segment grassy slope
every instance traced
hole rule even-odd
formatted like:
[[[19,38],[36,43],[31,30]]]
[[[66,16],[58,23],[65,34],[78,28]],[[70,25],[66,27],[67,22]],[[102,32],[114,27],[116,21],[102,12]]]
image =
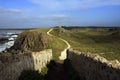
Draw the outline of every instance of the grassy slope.
[[[60,58],[58,58],[60,55],[62,50],[63,52],[64,48],[68,47],[67,46],[64,42],[60,40],[56,37],[52,37],[54,36],[50,37],[52,38],[52,40],[51,44],[50,44],[53,51],[53,60],[58,60]],[[41,28],[43,29],[39,28],[41,29],[35,29],[30,31],[36,31],[40,32],[47,33],[47,31],[51,28]]]
[[[92,29],[88,28],[83,28],[79,29],[81,28],[76,29],[72,28],[74,29],[70,29],[66,32],[69,34],[59,34],[57,30],[53,29],[55,30],[51,33],[57,36],[59,36],[67,40],[71,45],[73,49],[76,49],[82,52],[88,52],[100,54],[102,56],[103,56],[108,59],[116,59],[120,60],[120,29],[111,30],[107,28],[99,28],[95,29],[91,28]]]

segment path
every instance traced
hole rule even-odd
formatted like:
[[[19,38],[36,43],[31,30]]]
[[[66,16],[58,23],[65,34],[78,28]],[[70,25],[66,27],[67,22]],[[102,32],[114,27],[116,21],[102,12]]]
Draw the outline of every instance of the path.
[[[58,38],[61,40],[66,43],[67,47],[68,48],[66,48],[61,52],[61,56],[59,58],[60,60],[59,61],[55,61],[51,62],[50,63],[48,67],[48,72],[46,78],[46,80],[67,80],[67,76],[65,70],[64,71],[64,67],[63,63],[64,65],[64,61],[66,58],[66,53],[67,49],[69,49],[71,47],[69,43],[65,40],[61,38]],[[57,37],[49,33],[54,29],[50,29],[47,33],[47,35]]]
[[[62,51],[60,56],[59,57],[60,60],[65,60],[67,55],[66,51],[67,53],[67,49],[69,49],[71,47],[69,43],[67,43],[69,42],[61,38],[58,38],[61,40],[66,43],[67,47],[68,48],[66,48]],[[54,29],[51,29],[46,33],[50,36],[54,36],[53,35],[49,33]]]
[[[49,33],[54,29],[50,29],[47,33],[47,35],[52,36],[54,36]]]

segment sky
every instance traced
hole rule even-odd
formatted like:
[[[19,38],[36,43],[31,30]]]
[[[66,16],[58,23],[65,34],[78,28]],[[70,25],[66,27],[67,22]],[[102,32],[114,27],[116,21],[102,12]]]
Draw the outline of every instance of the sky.
[[[0,0],[0,28],[37,28],[46,27],[63,26],[120,26],[120,0]]]

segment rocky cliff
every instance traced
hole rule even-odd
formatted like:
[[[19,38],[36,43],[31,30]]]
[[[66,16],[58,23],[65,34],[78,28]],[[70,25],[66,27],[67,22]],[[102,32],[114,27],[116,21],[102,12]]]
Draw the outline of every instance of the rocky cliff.
[[[67,57],[71,62],[71,63],[74,68],[78,73],[80,77],[80,80],[120,80],[120,65],[119,61],[115,60],[113,61],[109,61],[102,57],[96,54],[87,53],[83,53],[78,51],[72,50],[68,50],[67,53]]]
[[[52,49],[48,49],[50,48],[49,42],[50,44],[50,37],[44,33],[38,32],[40,31],[28,30],[30,31],[26,31],[20,34],[16,40],[14,46],[11,48],[6,51],[8,52],[0,53],[0,80],[18,80],[19,77],[22,72],[22,71],[27,70],[38,70],[40,72],[42,68],[46,66],[46,65],[52,58]]]
[[[50,49],[46,50],[45,50],[38,52],[34,52],[26,54],[18,54],[4,53],[6,55],[1,54],[0,57],[1,58],[0,63],[0,80],[18,80],[18,78],[23,70],[38,70],[40,72],[42,68],[46,66],[46,65],[52,58],[52,50]]]
[[[30,30],[26,31],[20,34],[16,40],[14,46],[11,48],[16,50],[31,51],[40,51],[44,49],[49,49],[50,48],[50,44],[51,40],[50,36],[49,36],[45,33],[35,30]]]

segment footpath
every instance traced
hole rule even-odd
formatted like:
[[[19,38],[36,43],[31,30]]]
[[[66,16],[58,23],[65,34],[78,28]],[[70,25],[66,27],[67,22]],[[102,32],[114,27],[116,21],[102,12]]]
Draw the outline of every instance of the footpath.
[[[69,49],[71,47],[69,43],[67,43],[69,42],[61,38],[58,38],[61,40],[66,43],[67,47],[62,51],[60,56],[59,57],[60,60],[55,62],[54,60],[52,63],[53,64],[49,63],[54,66],[50,67],[49,71],[48,72],[47,80],[67,80],[66,76],[66,72],[65,72],[63,64],[64,64],[64,60],[66,59],[67,54],[66,53],[67,49]],[[52,31],[54,30],[52,29],[50,29],[47,33],[47,35],[51,36],[55,36],[49,33]]]

